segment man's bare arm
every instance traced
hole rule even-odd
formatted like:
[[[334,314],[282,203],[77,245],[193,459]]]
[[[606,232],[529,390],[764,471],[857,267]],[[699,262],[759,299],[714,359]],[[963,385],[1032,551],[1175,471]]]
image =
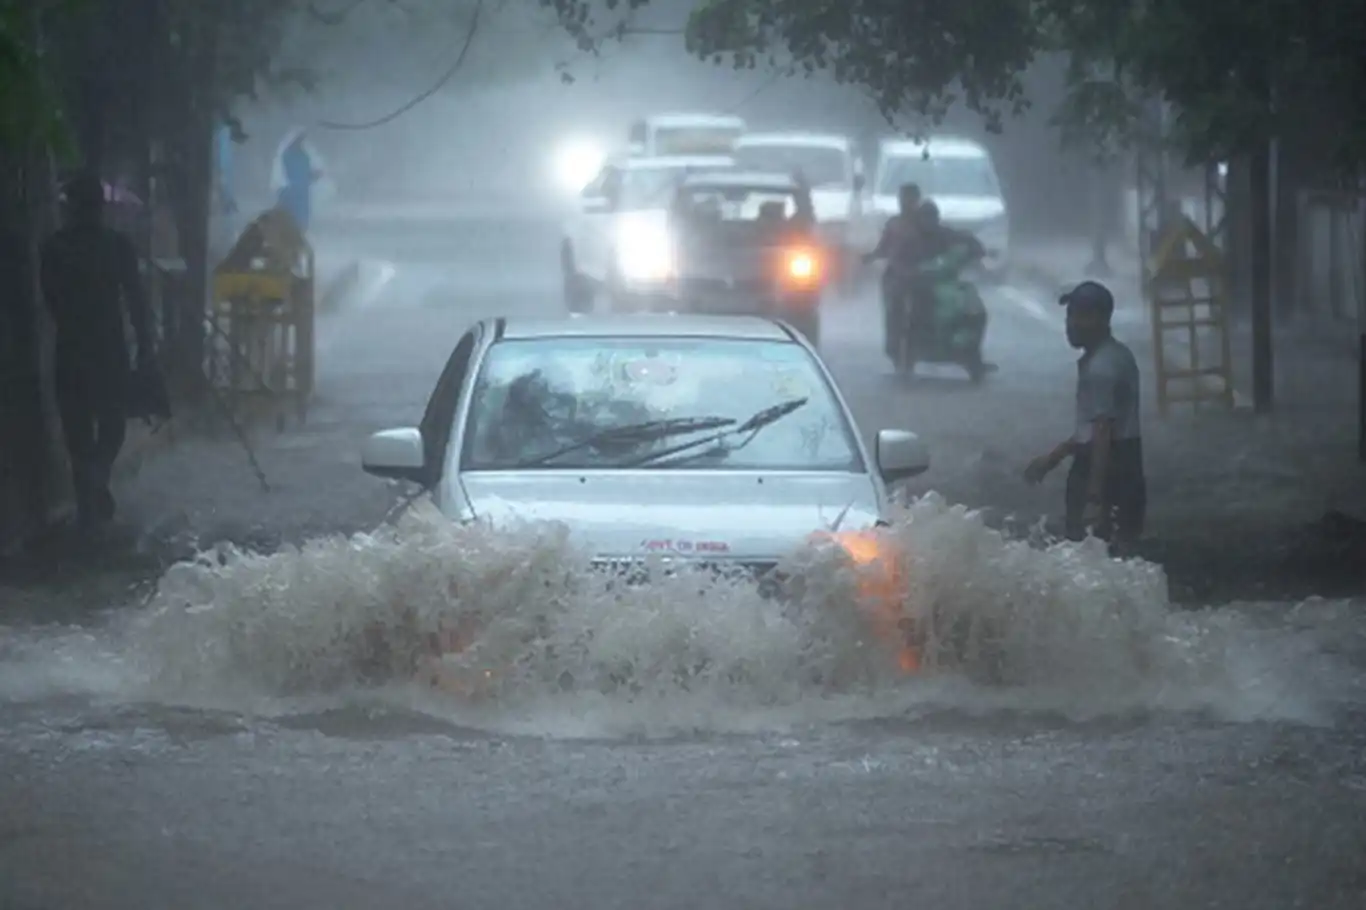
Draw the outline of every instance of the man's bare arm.
[[[879,259],[886,258],[889,252],[891,229],[889,224],[884,228],[874,249],[865,255],[865,259],[871,262]]]
[[[1074,439],[1069,438],[1058,444],[1048,455],[1047,460],[1050,470],[1054,469],[1066,459],[1074,454],[1077,445]]]

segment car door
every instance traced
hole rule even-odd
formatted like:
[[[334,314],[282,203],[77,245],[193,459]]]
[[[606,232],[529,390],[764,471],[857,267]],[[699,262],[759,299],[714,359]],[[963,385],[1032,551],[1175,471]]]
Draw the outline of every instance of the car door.
[[[623,175],[620,167],[609,165],[603,171],[593,196],[585,197],[583,209],[583,234],[580,272],[599,282],[606,280],[613,241],[616,218],[616,203],[620,196]]]
[[[566,219],[563,232],[565,242],[573,252],[576,266],[582,271],[582,263],[587,257],[587,230],[590,201],[600,197],[605,168],[584,186],[575,200],[572,210]]]
[[[463,336],[455,347],[428,401],[419,427],[424,445],[424,465],[422,483],[424,487],[433,487],[444,479],[462,392],[466,384],[472,359],[482,335],[482,327],[477,325]]]

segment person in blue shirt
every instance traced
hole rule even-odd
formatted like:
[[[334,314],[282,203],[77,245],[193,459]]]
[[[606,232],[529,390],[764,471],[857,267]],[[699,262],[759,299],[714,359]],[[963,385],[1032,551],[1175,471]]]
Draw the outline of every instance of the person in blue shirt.
[[[306,132],[300,128],[281,151],[280,164],[285,182],[277,194],[277,205],[289,212],[302,232],[307,232],[310,223],[313,188],[323,174],[316,168],[306,143]]]

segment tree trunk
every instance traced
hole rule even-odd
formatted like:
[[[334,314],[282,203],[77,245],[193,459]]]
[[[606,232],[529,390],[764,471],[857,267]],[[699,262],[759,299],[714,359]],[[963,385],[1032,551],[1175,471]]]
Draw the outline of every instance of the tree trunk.
[[[1300,255],[1298,221],[1298,199],[1302,181],[1302,164],[1304,156],[1299,152],[1293,139],[1277,139],[1274,144],[1275,151],[1272,171],[1273,199],[1273,247],[1271,251],[1274,272],[1273,285],[1273,314],[1283,317],[1293,317],[1298,311],[1298,270]]]
[[[180,394],[195,402],[204,390],[207,344],[205,321],[211,270],[210,253],[211,132],[198,122],[186,125],[176,157],[181,163],[181,176],[174,208],[181,253],[187,269],[183,299],[175,301],[181,345],[175,356],[179,372]]]
[[[1272,410],[1274,395],[1273,346],[1273,232],[1271,171],[1271,143],[1265,141],[1253,153],[1250,164],[1249,215],[1251,239],[1250,262],[1253,402],[1256,413],[1268,413]]]

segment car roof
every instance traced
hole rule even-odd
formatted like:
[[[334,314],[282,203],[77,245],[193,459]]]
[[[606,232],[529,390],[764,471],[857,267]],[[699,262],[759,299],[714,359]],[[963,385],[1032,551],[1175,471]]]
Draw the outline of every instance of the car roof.
[[[974,159],[990,157],[984,146],[974,141],[955,137],[931,137],[926,141],[898,139],[883,139],[879,145],[883,155],[899,157],[924,154],[928,148],[929,155],[947,158]]]
[[[701,187],[755,189],[782,191],[796,191],[800,189],[800,185],[793,176],[779,172],[750,171],[733,170],[693,174],[685,177],[682,183],[684,187]]]
[[[654,127],[679,127],[708,125],[744,127],[744,120],[736,115],[694,112],[673,112],[650,115],[640,119]]]
[[[690,167],[735,167],[736,162],[732,157],[724,155],[686,155],[664,156],[632,156],[626,155],[612,161],[613,165],[629,170],[684,169]]]
[[[758,132],[743,134],[736,142],[737,148],[749,145],[780,145],[820,147],[848,151],[852,148],[852,142],[848,137],[841,134],[792,131],[793,132]]]
[[[792,338],[786,329],[774,320],[756,316],[714,316],[662,313],[658,314],[591,314],[557,317],[533,318],[507,318],[502,321],[501,334],[502,339],[535,339],[589,337],[630,339],[635,338],[688,338],[707,337],[740,340],[791,342]]]

